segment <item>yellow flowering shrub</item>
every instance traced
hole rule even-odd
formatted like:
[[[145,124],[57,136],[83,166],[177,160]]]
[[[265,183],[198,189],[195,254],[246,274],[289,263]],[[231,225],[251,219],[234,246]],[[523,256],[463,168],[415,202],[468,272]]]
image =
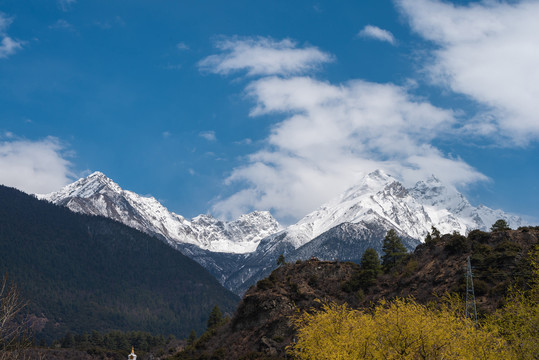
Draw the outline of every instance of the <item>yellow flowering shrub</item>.
[[[373,359],[512,359],[517,358],[506,341],[499,336],[494,325],[488,328],[476,327],[470,320],[462,318],[448,308],[436,309],[419,304],[411,299],[398,299],[388,302],[381,302],[370,312],[351,309],[347,306],[334,303],[323,303],[321,309],[303,313],[294,320],[298,331],[297,342],[289,348],[289,353],[299,359],[318,360]]]

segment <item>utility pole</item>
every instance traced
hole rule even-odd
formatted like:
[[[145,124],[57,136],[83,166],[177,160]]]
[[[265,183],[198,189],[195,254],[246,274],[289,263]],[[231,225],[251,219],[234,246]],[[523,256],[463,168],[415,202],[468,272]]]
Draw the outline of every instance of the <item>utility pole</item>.
[[[476,306],[474,289],[473,282],[473,277],[471,265],[470,256],[468,256],[467,259],[466,283],[466,301],[465,318],[472,318],[477,325],[477,313]]]

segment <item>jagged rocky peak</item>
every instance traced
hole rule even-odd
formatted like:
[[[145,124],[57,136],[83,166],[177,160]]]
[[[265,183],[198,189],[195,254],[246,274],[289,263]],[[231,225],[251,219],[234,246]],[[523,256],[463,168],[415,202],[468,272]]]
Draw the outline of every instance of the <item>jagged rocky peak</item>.
[[[362,178],[358,184],[351,187],[347,190],[344,193],[339,199],[339,202],[350,201],[354,199],[367,193],[376,193],[381,190],[388,185],[396,181],[396,179],[386,173],[382,170],[378,169],[368,174]]]
[[[428,179],[417,182],[415,186],[410,191],[411,195],[417,200],[423,204],[440,208],[444,208],[454,213],[460,213],[466,208],[472,207],[471,205],[461,193],[456,190],[453,186],[442,183],[435,175],[431,175]]]
[[[66,186],[59,191],[46,194],[36,194],[37,198],[48,200],[52,202],[57,202],[58,199],[63,198],[73,198],[71,197],[87,198],[103,191],[104,188],[114,192],[120,192],[121,188],[115,183],[101,172],[97,171],[84,178],[82,178],[73,183]]]
[[[383,190],[383,194],[386,196],[393,196],[397,198],[403,198],[407,196],[408,195],[408,191],[400,182],[394,181],[394,182],[386,186]]]
[[[473,229],[487,230],[494,213],[501,218],[507,217],[503,212],[491,210],[483,207],[477,208],[473,207],[459,191],[450,184],[444,184],[440,179],[433,175],[427,179],[419,182],[410,190],[405,187],[396,179],[382,170],[376,170],[366,175],[355,185],[351,187],[341,195],[331,200],[296,223],[285,230],[286,234],[282,240],[292,244],[297,248],[308,242],[315,237],[344,222],[355,223],[363,222],[374,223],[382,221],[390,227],[410,237],[422,241],[433,225],[441,231],[448,232],[457,231],[464,234]]]
[[[95,172],[84,178],[80,179],[57,192],[44,195],[36,195],[39,199],[44,199],[56,204],[68,207],[73,211],[88,214],[108,217],[147,233],[157,235],[173,246],[184,244],[191,244],[203,249],[215,252],[236,253],[245,253],[254,251],[261,239],[279,230],[280,226],[268,211],[259,211],[243,215],[238,220],[227,222],[214,218],[210,215],[200,215],[189,221],[182,216],[170,211],[154,198],[141,196],[133,192],[124,190],[116,183],[100,172]]]
[[[447,190],[437,177],[432,175],[427,179],[418,181],[410,191],[414,198],[423,200],[423,201],[431,203],[435,203],[440,196]]]
[[[246,214],[241,215],[238,219],[228,224],[232,224],[244,227],[254,227],[262,225],[265,227],[273,227],[277,232],[280,228],[279,224],[269,211],[253,211],[253,212]]]

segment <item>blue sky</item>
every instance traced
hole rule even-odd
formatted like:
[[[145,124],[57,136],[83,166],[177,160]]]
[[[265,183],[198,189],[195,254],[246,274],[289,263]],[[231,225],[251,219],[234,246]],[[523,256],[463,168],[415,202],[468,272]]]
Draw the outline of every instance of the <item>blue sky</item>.
[[[268,209],[285,224],[294,221],[353,184],[365,173],[381,167],[409,185],[432,174],[463,192],[474,205],[483,205],[526,216],[537,223],[539,194],[539,69],[539,4],[535,1],[486,2],[421,0],[317,1],[230,1],[0,0],[0,182],[30,192],[47,193],[99,169],[125,189],[156,197],[170,209],[187,217],[209,212],[228,219],[254,209]]]

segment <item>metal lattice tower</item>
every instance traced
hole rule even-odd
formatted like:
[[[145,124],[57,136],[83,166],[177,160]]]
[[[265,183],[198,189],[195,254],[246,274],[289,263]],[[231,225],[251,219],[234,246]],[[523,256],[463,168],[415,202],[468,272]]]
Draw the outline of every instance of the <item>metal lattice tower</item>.
[[[467,259],[466,283],[466,301],[465,318],[472,318],[477,325],[477,313],[476,306],[474,289],[473,282],[473,277],[471,265],[470,256],[468,256]]]

